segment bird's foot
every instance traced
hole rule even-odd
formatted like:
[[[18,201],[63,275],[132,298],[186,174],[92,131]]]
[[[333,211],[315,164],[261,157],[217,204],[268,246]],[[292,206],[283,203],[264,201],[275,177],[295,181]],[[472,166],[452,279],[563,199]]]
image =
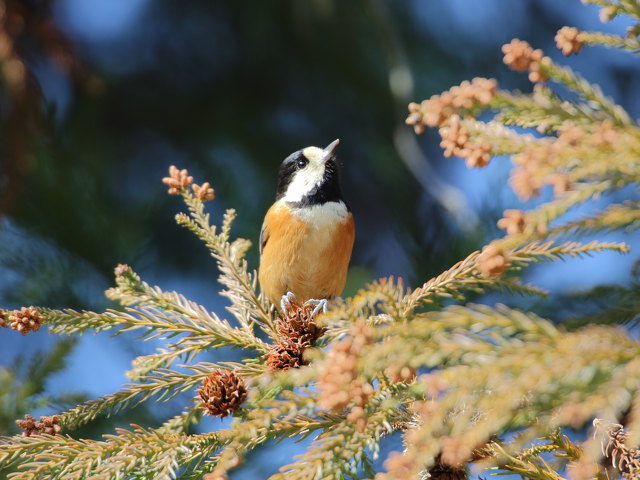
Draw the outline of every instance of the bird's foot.
[[[287,313],[288,309],[292,308],[292,302],[297,302],[297,298],[293,292],[287,292],[286,294],[282,296],[281,302],[280,304],[282,312]]]
[[[328,302],[326,299],[316,300],[318,299],[308,299],[304,304],[305,306],[310,305],[315,305],[315,307],[311,314],[311,318],[315,318],[315,317],[321,310],[324,314],[327,310]]]

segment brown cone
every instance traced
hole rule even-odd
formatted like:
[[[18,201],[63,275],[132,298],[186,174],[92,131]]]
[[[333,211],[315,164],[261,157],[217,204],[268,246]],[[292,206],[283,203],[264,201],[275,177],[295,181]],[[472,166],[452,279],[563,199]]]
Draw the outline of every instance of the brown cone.
[[[275,344],[274,344],[266,355],[268,367],[272,370],[284,370],[292,368],[298,368],[301,366],[309,364],[303,357],[304,350],[308,345],[291,342],[280,342]]]
[[[224,370],[220,369],[214,371],[204,380],[202,386],[198,388],[198,392],[202,401],[202,407],[206,413],[213,416],[224,417],[232,413],[240,407],[247,397],[247,391],[245,387],[243,379],[232,370]]]
[[[36,423],[39,433],[51,435],[55,435],[60,432],[61,428],[58,424],[58,418],[55,414],[51,416],[44,416],[40,417],[40,421]]]
[[[36,421],[34,417],[27,413],[23,419],[19,419],[14,422],[24,431],[23,435],[27,437],[31,436],[33,434],[38,432],[38,429],[36,425]]]
[[[309,346],[313,345],[315,341],[323,335],[326,329],[317,325],[315,319],[312,315],[314,309],[313,305],[300,304],[293,300],[290,306],[277,318],[276,322],[279,338],[286,343],[294,343],[303,344]]]
[[[465,467],[454,467],[444,464],[441,459],[440,454],[436,459],[435,463],[429,470],[430,478],[433,480],[466,480],[468,477]]]

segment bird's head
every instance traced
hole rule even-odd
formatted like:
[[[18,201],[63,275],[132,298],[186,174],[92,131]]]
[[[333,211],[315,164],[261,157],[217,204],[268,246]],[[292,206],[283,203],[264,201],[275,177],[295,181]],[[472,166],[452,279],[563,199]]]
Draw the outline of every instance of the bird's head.
[[[325,148],[307,147],[288,156],[282,163],[279,170],[278,180],[277,199],[301,205],[313,205],[333,201],[340,201],[342,197],[339,184],[338,167],[335,155],[335,151],[339,143],[337,138]]]

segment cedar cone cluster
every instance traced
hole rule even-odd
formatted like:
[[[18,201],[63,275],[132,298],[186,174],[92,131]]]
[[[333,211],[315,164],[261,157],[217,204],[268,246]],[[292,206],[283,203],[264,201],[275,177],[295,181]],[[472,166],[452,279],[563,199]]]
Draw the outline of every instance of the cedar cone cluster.
[[[542,180],[537,175],[536,166],[529,163],[511,169],[511,174],[508,183],[521,201],[526,201],[539,194],[543,184]]]
[[[415,467],[415,465],[411,458],[397,451],[393,451],[388,456],[384,462],[384,467],[387,472],[387,477],[400,479],[411,478]]]
[[[617,135],[612,120],[606,119],[595,130],[592,135],[592,139],[593,143],[597,146],[609,146],[613,144],[616,139]]]
[[[440,455],[440,459],[443,465],[446,465],[452,467],[464,468],[464,464],[472,457],[473,451],[464,441],[464,440],[458,437],[446,437],[442,439],[442,451]]]
[[[4,313],[7,319],[4,319],[0,322],[0,326],[6,326],[7,322],[10,324],[11,328],[20,332],[24,335],[32,331],[37,331],[44,322],[44,317],[39,313],[35,307],[32,306],[28,307],[23,307],[19,310],[16,310],[9,313]]]
[[[611,120],[607,119],[596,125],[592,130],[585,126],[581,126],[566,122],[558,128],[558,140],[554,144],[560,148],[577,146],[582,142],[597,146],[609,146],[616,140],[617,133]]]
[[[203,201],[208,201],[213,200],[215,196],[214,189],[210,186],[209,182],[205,182],[200,186],[196,184],[193,184],[192,187],[194,194],[199,200]]]
[[[571,402],[558,408],[556,414],[560,425],[567,425],[577,430],[581,428],[590,417],[590,413],[586,407],[582,404]]]
[[[572,188],[568,175],[560,172],[548,175],[544,171],[545,164],[555,155],[558,149],[562,149],[568,146],[575,146],[585,133],[581,128],[577,127],[562,129],[558,140],[552,144],[551,143],[538,145],[515,156],[513,160],[517,167],[512,169],[509,180],[509,184],[520,200],[527,201],[533,197],[539,195],[541,189],[545,184],[553,186],[556,197]],[[604,130],[604,135],[608,135],[608,131]]]
[[[595,478],[602,478],[598,476],[599,468],[597,464],[593,462],[583,458],[582,458],[575,462],[569,463],[567,471],[569,480],[591,480]]]
[[[468,110],[476,106],[488,107],[496,92],[497,84],[495,80],[477,77],[470,82],[465,80],[459,86],[455,86],[439,95],[435,95],[420,103],[409,103],[409,115],[405,121],[406,125],[412,125],[417,134],[423,134],[425,126],[434,127],[441,126],[451,115],[458,114],[463,110]]]
[[[553,186],[554,196],[558,197],[572,188],[572,185],[569,178],[567,174],[561,173],[555,173],[548,178],[548,183]]]
[[[563,53],[566,56],[579,53],[583,45],[580,38],[581,34],[580,30],[574,27],[564,26],[557,33],[555,37],[556,45]]]
[[[61,428],[58,423],[58,419],[56,415],[48,416],[41,416],[39,421],[36,421],[34,417],[28,414],[26,414],[24,419],[16,420],[16,424],[24,431],[23,435],[27,437],[31,436],[33,434],[38,434],[55,435],[60,433]]]
[[[483,167],[487,165],[491,158],[491,145],[487,142],[482,141],[479,143],[470,141],[469,134],[462,124],[460,116],[456,115],[452,115],[449,119],[439,130],[442,140],[440,145],[444,150],[444,157],[457,156],[466,159],[466,163],[468,167]]]
[[[607,444],[603,446],[603,455],[612,460],[612,465],[618,469],[624,479],[636,479],[640,478],[640,450],[627,446],[627,439],[629,434],[620,424],[610,424],[600,425],[604,422],[595,419],[594,424],[598,429],[603,427],[608,436]]]
[[[504,252],[502,248],[494,244],[490,244],[485,246],[478,258],[477,266],[482,276],[486,278],[497,278],[502,275],[510,264],[510,262],[508,254]]]
[[[505,55],[503,59],[504,63],[514,70],[521,71],[529,71],[529,80],[532,82],[544,82],[548,79],[542,70],[542,67],[550,62],[549,58],[543,56],[542,50],[538,49],[534,49],[526,42],[518,39],[514,39],[508,44],[503,45],[502,50]]]
[[[612,20],[617,14],[617,7],[612,5],[608,6],[601,9],[599,14],[599,18],[601,22],[606,23]]]
[[[168,193],[172,195],[177,195],[183,193],[191,186],[195,197],[204,202],[214,199],[215,193],[209,182],[206,182],[201,185],[195,184],[193,182],[193,176],[190,176],[187,169],[180,170],[172,164],[169,169],[169,176],[162,179],[162,182],[169,187]]]
[[[356,404],[352,415],[356,420],[362,418],[365,410],[356,410],[357,407],[363,407],[374,392],[373,386],[360,377],[358,370],[359,359],[362,348],[371,341],[371,335],[370,328],[363,322],[359,322],[354,325],[350,336],[332,346],[327,355],[325,364],[318,378],[318,387],[320,391],[318,402],[318,407],[334,412],[340,412],[350,405]]]
[[[516,194],[522,201],[527,201],[533,197],[539,195],[541,189],[545,184],[553,187],[554,195],[557,197],[574,188],[567,173],[559,172],[548,174],[549,167],[553,165],[553,158],[566,149],[575,147],[580,148],[585,145],[603,148],[612,145],[618,135],[611,120],[605,120],[592,130],[587,130],[583,127],[572,124],[562,125],[558,130],[558,137],[556,141],[538,144],[514,156],[513,161],[517,166],[511,172],[509,183]]]
[[[392,366],[388,366],[384,371],[384,373],[392,383],[411,383],[417,379],[417,373],[415,369],[407,366],[400,367]]]
[[[316,324],[313,314],[314,306],[310,304],[300,304],[294,298],[276,320],[279,342],[275,343],[266,355],[268,367],[272,370],[285,370],[291,368],[297,368],[308,363],[304,358],[304,351],[313,345],[324,334],[325,329]]]
[[[577,125],[570,123],[565,123],[558,128],[559,135],[557,143],[561,148],[569,146],[570,147],[578,145],[585,135],[585,130],[581,127]]]
[[[514,235],[522,233],[526,224],[526,219],[525,214],[523,211],[515,209],[508,209],[504,211],[504,217],[497,221],[497,227],[506,231],[508,235]]]
[[[218,369],[213,371],[203,382],[197,390],[202,402],[202,407],[205,411],[205,413],[213,416],[224,417],[232,413],[240,407],[247,397],[247,391],[243,379],[232,370],[222,369]]]
[[[162,182],[169,187],[168,193],[172,195],[177,195],[193,184],[193,177],[189,175],[187,169],[180,170],[172,164],[169,169],[169,176],[162,179]]]

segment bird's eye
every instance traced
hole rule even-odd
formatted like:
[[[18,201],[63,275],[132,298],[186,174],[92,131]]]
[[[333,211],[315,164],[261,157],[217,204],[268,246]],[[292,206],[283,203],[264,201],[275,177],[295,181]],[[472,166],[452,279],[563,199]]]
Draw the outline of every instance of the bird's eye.
[[[308,164],[308,160],[306,158],[302,158],[297,161],[297,167],[300,169],[304,168]]]

